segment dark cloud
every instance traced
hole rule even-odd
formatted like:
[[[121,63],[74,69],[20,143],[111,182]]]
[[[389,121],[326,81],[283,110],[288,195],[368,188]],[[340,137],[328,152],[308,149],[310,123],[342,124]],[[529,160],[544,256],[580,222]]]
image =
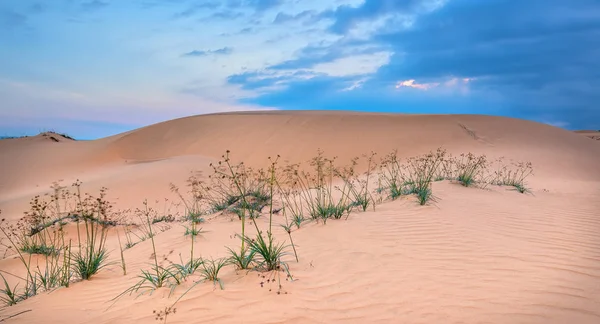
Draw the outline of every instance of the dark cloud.
[[[215,50],[194,50],[184,54],[181,56],[188,57],[199,57],[211,55],[224,55],[231,54],[233,50],[233,49],[229,47],[226,47]]]
[[[253,98],[252,103],[285,108],[299,105],[325,109],[338,107],[339,103],[354,104],[358,110],[361,102],[378,110],[395,109],[403,112],[411,109],[449,113],[462,112],[499,114],[542,121],[566,123],[572,128],[598,128],[600,120],[600,59],[600,3],[596,0],[485,0],[451,0],[437,10],[431,11],[430,1],[411,0],[407,1],[367,0],[358,7],[343,6],[320,14],[320,18],[332,21],[330,31],[344,36],[341,41],[331,44],[313,44],[296,53],[295,58],[270,67],[266,70],[290,70],[308,68],[343,57],[374,52],[386,49],[394,53],[389,62],[353,91],[340,91],[350,80],[342,78],[300,80],[289,76],[287,80],[258,77],[245,79],[239,75],[229,81],[243,84],[248,89],[275,82],[287,84],[287,88]],[[414,79],[419,83],[442,82],[451,78],[476,78],[469,83],[470,92],[459,96],[447,96],[441,101],[433,91],[407,90],[399,94],[392,89],[396,81]],[[349,39],[351,30],[356,23],[372,21],[393,14],[400,15],[413,15],[414,24],[400,28],[390,21],[367,40],[353,41]],[[294,18],[281,14],[280,23]],[[311,91],[312,96],[303,96],[301,91]],[[312,98],[327,98],[316,103]],[[415,96],[415,92],[429,95]]]
[[[465,78],[480,78],[473,83],[473,87],[499,94],[510,101],[509,108],[518,113],[531,115],[550,112],[558,119],[572,119],[572,114],[600,116],[596,103],[600,101],[600,93],[593,89],[600,88],[600,27],[600,6],[597,1],[583,0],[564,1],[558,0],[532,0],[526,1],[493,0],[484,2],[474,1],[452,1],[439,10],[419,18],[413,28],[407,31],[378,34],[373,40],[390,45],[396,53],[388,65],[380,69],[375,78],[379,80],[429,79],[450,76]]]

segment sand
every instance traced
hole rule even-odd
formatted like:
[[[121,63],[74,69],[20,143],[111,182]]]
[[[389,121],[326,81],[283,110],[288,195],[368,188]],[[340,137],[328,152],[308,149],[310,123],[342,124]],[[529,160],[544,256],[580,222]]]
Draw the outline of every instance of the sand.
[[[581,130],[577,131],[574,131],[579,134],[587,137],[594,140],[600,140],[600,131],[588,130]]]
[[[538,123],[510,118],[468,115],[401,115],[342,112],[272,112],[214,114],[183,118],[92,141],[76,141],[60,137],[55,141],[46,136],[0,140],[0,208],[7,221],[19,220],[33,195],[46,193],[54,180],[67,185],[79,178],[85,191],[95,192],[103,186],[109,188],[109,198],[121,209],[141,207],[142,201],[177,200],[169,188],[170,182],[183,186],[191,170],[210,171],[208,165],[230,149],[233,159],[255,167],[267,167],[267,157],[279,155],[288,162],[304,162],[314,156],[318,148],[342,161],[373,151],[382,156],[397,148],[400,157],[410,157],[443,147],[453,154],[470,152],[534,163],[534,175],[527,180],[532,193],[521,194],[503,187],[466,188],[448,180],[433,183],[437,203],[421,207],[411,198],[385,202],[366,212],[353,212],[347,220],[329,220],[326,225],[309,222],[293,233],[300,261],[286,257],[295,282],[283,281],[281,294],[276,294],[275,284],[259,285],[266,280],[254,273],[225,268],[222,273],[223,291],[206,282],[193,287],[176,305],[177,312],[168,316],[168,323],[216,322],[221,323],[388,323],[600,323],[600,143],[573,132]],[[170,298],[167,289],[156,290],[151,296],[125,296],[110,308],[110,300],[135,283],[141,269],[149,269],[152,246],[148,240],[125,251],[128,274],[124,277],[118,264],[106,268],[90,281],[78,282],[0,310],[0,319],[19,314],[5,322],[24,323],[112,323],[155,322],[153,312],[173,303],[192,283],[181,285]],[[201,225],[206,232],[198,239],[199,254],[208,257],[226,257],[226,246],[237,247],[240,224],[236,217],[215,215]],[[156,237],[157,254],[175,261],[189,253],[189,238],[183,237],[183,226],[176,223]],[[0,270],[20,273],[22,267],[13,254],[0,261]],[[111,262],[120,260],[116,235],[110,234]],[[288,237],[280,227],[275,233],[282,241]],[[269,220],[262,216],[257,222],[264,227]],[[278,225],[284,218],[278,215],[273,219]]]

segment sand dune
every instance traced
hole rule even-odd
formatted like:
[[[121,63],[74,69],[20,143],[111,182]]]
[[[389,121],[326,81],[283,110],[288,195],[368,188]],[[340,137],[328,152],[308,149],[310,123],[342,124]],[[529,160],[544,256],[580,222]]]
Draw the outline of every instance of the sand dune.
[[[534,174],[528,181],[532,194],[520,194],[495,185],[487,189],[466,188],[449,181],[434,182],[433,190],[439,201],[429,206],[420,206],[410,197],[377,205],[375,211],[353,212],[348,220],[328,221],[326,225],[309,223],[293,233],[300,261],[287,257],[295,282],[284,281],[281,294],[276,294],[273,284],[259,285],[266,280],[253,272],[247,274],[229,267],[223,270],[224,291],[206,282],[195,287],[177,304],[177,313],[169,316],[168,323],[210,322],[282,323],[383,322],[412,323],[600,323],[600,241],[597,234],[600,227],[600,145],[579,134],[542,124],[510,118],[466,115],[402,115],[344,112],[259,112],[204,115],[173,120],[93,141],[50,140],[43,136],[0,141],[0,207],[3,218],[13,221],[21,217],[32,195],[47,192],[51,182],[63,179],[66,185],[79,178],[85,190],[94,191],[105,185],[118,208],[140,207],[143,200],[176,199],[169,189],[170,181],[182,186],[191,170],[209,170],[208,164],[218,160],[225,150],[231,150],[234,159],[255,167],[268,166],[267,157],[279,155],[291,162],[304,162],[314,156],[318,148],[344,162],[371,150],[382,156],[397,148],[400,157],[410,157],[443,147],[453,154],[469,152],[533,163]],[[171,303],[192,284],[187,283],[175,289],[175,297],[167,297],[168,289],[161,289],[150,296],[124,297],[108,310],[110,300],[136,282],[136,276],[149,265],[152,246],[147,240],[125,251],[128,273],[125,277],[118,265],[112,265],[90,281],[77,283],[0,310],[0,319],[26,311],[6,322],[23,323],[107,323],[156,322],[152,312]],[[202,227],[206,232],[197,240],[201,256],[226,257],[226,246],[237,246],[238,240],[233,237],[240,227],[237,217],[213,215]],[[173,261],[189,252],[189,238],[183,237],[183,225],[174,223],[171,228],[156,236],[157,254]],[[9,257],[0,261],[0,271],[21,272],[18,260]],[[118,244],[114,234],[110,235],[111,260],[118,260]],[[275,234],[281,241],[288,237],[280,227]],[[278,225],[284,221],[280,214],[273,219]],[[258,221],[263,227],[269,220],[263,216]]]
[[[582,135],[594,140],[600,140],[600,131],[588,130],[581,130],[575,132],[581,135]]]

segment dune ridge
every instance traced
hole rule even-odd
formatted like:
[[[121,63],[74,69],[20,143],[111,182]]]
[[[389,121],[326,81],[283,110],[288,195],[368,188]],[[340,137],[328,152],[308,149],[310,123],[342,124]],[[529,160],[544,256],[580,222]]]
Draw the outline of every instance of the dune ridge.
[[[144,199],[176,199],[169,189],[170,181],[182,186],[192,170],[210,171],[209,164],[231,149],[233,159],[259,168],[269,165],[266,157],[280,155],[291,163],[308,161],[320,147],[328,156],[337,156],[342,163],[373,150],[380,157],[397,148],[399,157],[411,157],[443,147],[453,154],[472,152],[533,163],[534,173],[528,181],[532,194],[520,194],[503,187],[466,188],[446,180],[432,183],[437,202],[419,207],[412,198],[378,204],[375,210],[351,214],[348,220],[330,221],[325,224],[307,223],[294,233],[300,261],[288,260],[296,282],[285,282],[281,296],[260,287],[261,277],[227,268],[223,275],[226,290],[218,290],[208,283],[196,286],[177,304],[177,313],[169,316],[168,323],[200,322],[303,323],[340,322],[467,323],[600,323],[600,241],[596,234],[600,226],[600,146],[579,134],[543,124],[510,118],[468,115],[409,115],[343,112],[293,112],[271,111],[202,115],[168,121],[93,141],[50,141],[40,137],[0,140],[0,208],[7,219],[16,220],[27,207],[28,200],[35,194],[46,192],[50,183],[63,178],[66,184],[80,178],[86,190],[94,191],[105,185],[117,207],[139,206]],[[135,276],[148,267],[152,248],[147,240],[125,251],[129,274],[123,276],[116,264],[89,281],[39,295],[14,306],[0,309],[0,319],[26,310],[11,322],[122,323],[155,321],[152,311],[174,302],[163,289],[150,296],[123,298],[107,311],[107,302],[135,282]],[[235,246],[239,223],[236,217],[216,215],[201,226],[208,231],[198,238],[201,255],[217,257],[226,256],[224,246]],[[158,254],[175,260],[190,248],[181,226],[175,225],[156,236]],[[20,265],[12,258],[0,260],[0,271],[18,271]],[[113,259],[118,259],[118,244],[114,234],[108,239]],[[286,239],[285,232],[279,227],[276,237]],[[256,222],[266,226],[267,219],[260,217]],[[275,218],[278,224],[284,221],[281,215]]]

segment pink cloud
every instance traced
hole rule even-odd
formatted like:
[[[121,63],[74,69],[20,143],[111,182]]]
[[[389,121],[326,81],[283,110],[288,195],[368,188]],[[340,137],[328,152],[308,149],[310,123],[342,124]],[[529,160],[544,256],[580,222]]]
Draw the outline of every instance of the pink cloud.
[[[465,91],[468,84],[475,80],[475,78],[456,78],[454,77],[442,82],[419,83],[414,79],[399,81],[396,83],[395,88],[399,89],[404,87],[417,89],[422,90],[428,90],[440,87],[440,88],[457,89],[457,88]]]
[[[407,87],[419,89],[423,90],[427,90],[431,88],[439,86],[439,83],[418,83],[413,79],[410,80],[400,81],[395,85],[396,89],[398,89],[402,87]]]

